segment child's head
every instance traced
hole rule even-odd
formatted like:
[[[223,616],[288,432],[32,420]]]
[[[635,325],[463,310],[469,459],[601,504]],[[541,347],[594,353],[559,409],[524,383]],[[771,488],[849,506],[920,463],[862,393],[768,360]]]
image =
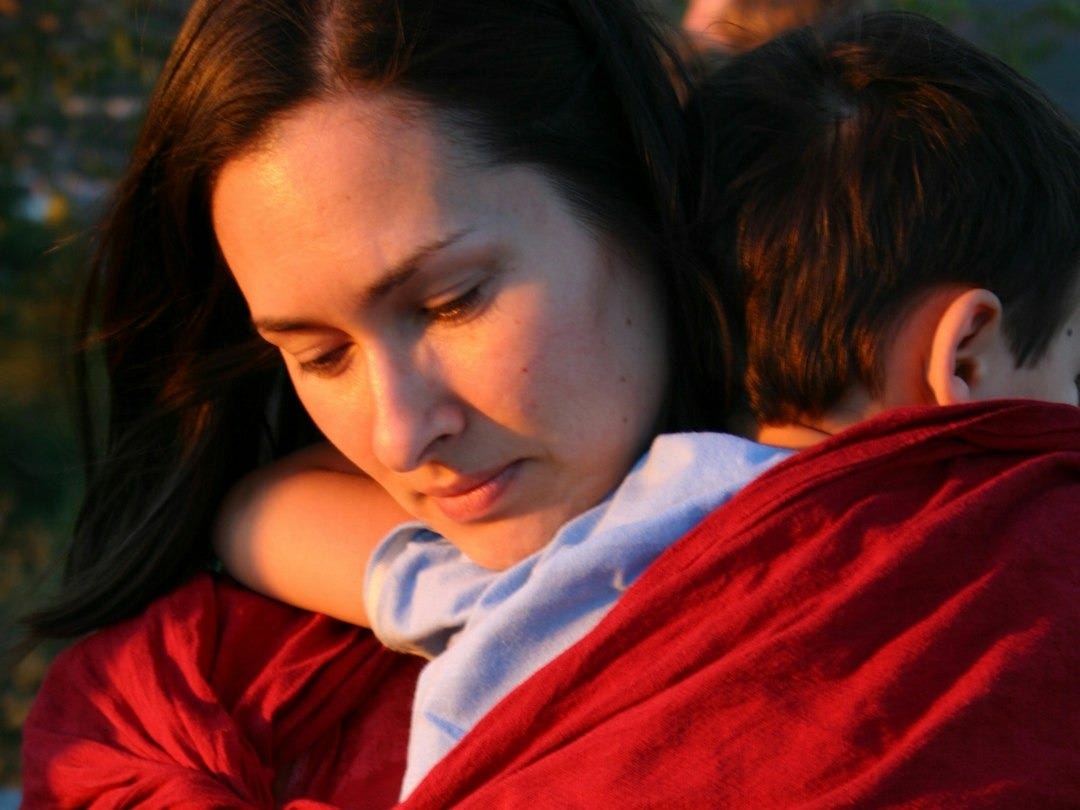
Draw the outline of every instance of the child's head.
[[[1076,277],[1080,268],[1080,133],[1039,91],[1007,66],[926,18],[902,13],[880,13],[821,29],[799,29],[723,65],[707,80],[695,109],[704,117],[699,155],[705,166],[698,235],[716,266],[737,320],[745,316],[746,379],[752,410],[760,423],[778,424],[825,416],[856,390],[885,405],[1015,396],[1077,402],[1076,377],[1080,372],[1080,326]]]

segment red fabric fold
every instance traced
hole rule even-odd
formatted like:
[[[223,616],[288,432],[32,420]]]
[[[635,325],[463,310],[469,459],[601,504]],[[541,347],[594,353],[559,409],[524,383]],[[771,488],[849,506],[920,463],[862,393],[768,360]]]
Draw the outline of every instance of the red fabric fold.
[[[1034,403],[997,403],[892,412],[798,455],[764,475],[659,558],[594,632],[508,696],[431,772],[404,807],[748,807],[1080,808],[1080,409]]]
[[[334,807],[385,808],[395,802],[403,770],[411,698],[420,661],[387,652],[370,633],[260,597],[227,580],[202,575],[152,605],[144,614],[90,636],[58,656],[24,725],[24,808],[263,808],[284,807],[297,810]]]
[[[1080,807],[1080,410],[1027,403],[1004,403],[888,414],[777,466],[708,519],[654,563],[596,630],[506,698],[421,784],[406,807],[976,807]],[[201,575],[137,617],[80,641],[56,660],[24,728],[25,808],[358,808],[391,806],[402,774],[409,706],[419,662],[387,652],[366,632],[264,599],[225,581]]]

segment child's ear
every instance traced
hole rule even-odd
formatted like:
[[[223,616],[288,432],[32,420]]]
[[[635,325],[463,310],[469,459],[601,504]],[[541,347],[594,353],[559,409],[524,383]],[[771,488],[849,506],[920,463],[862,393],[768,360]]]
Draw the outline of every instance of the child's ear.
[[[939,319],[933,336],[927,371],[927,381],[939,406],[979,400],[979,390],[1002,360],[1001,354],[1006,345],[1002,331],[1002,305],[997,296],[989,290],[979,288],[965,291],[951,300]]]

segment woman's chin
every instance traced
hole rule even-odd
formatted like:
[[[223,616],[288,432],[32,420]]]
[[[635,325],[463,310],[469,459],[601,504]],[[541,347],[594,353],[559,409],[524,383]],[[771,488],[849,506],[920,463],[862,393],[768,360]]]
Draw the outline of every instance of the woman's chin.
[[[560,523],[550,526],[545,525],[550,521],[523,521],[519,518],[495,522],[482,526],[472,525],[458,532],[440,533],[474,563],[487,569],[499,571],[508,569],[539,551],[549,543],[559,528]],[[454,537],[459,533],[466,537]]]

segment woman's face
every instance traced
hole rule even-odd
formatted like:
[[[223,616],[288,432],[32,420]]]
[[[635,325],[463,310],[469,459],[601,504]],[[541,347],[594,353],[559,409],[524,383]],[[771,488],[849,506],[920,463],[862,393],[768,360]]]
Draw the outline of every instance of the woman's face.
[[[402,506],[486,567],[505,568],[545,545],[561,524],[595,504],[616,486],[648,442],[658,417],[667,381],[664,310],[647,272],[584,226],[540,172],[519,166],[484,167],[441,125],[384,95],[310,103],[279,124],[257,150],[225,164],[214,187],[213,222],[220,245],[262,336],[280,349],[301,401],[325,436],[351,461],[381,484]]]

